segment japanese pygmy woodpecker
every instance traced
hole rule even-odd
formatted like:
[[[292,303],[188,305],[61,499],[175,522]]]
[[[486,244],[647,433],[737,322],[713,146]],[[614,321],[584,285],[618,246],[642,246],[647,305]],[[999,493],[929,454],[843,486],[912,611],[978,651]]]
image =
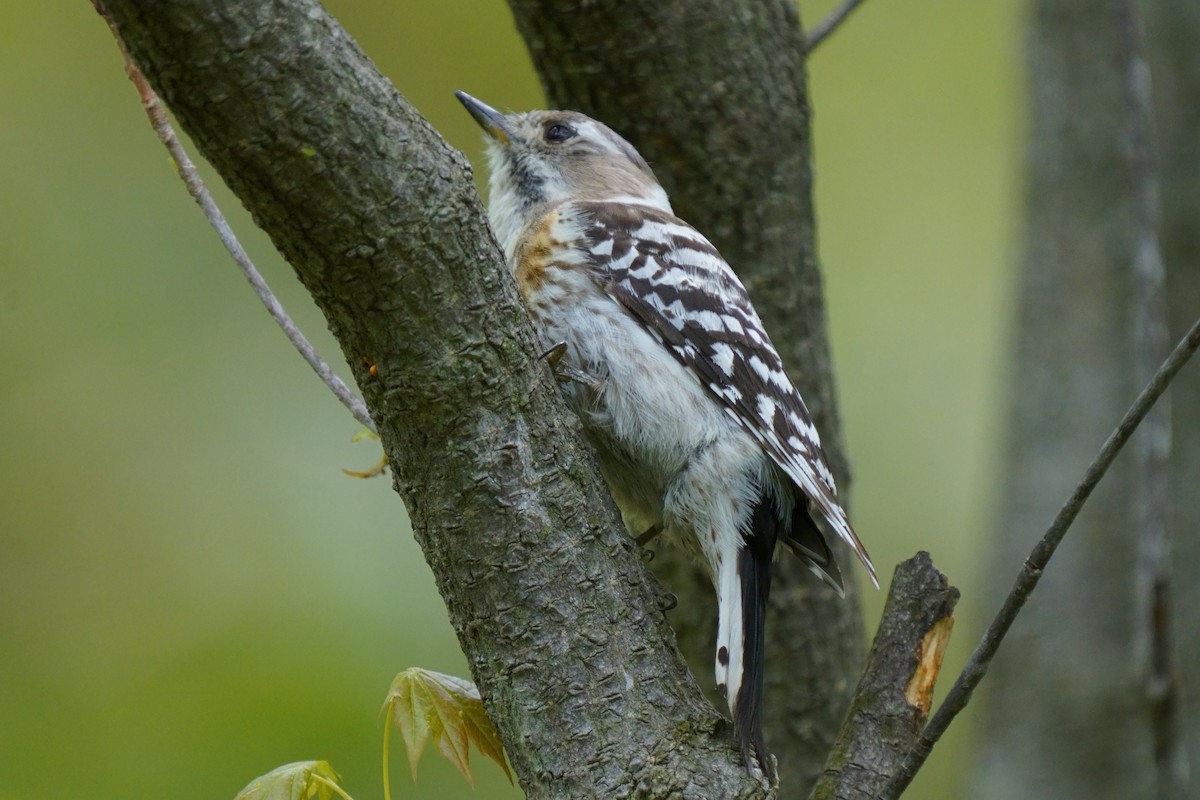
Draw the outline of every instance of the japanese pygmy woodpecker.
[[[505,115],[460,91],[458,98],[488,135],[490,174],[489,218],[531,314],[550,342],[561,343],[555,354],[565,393],[597,453],[602,472],[632,534],[661,530],[700,554],[716,588],[719,611],[715,664],[716,680],[729,705],[744,760],[751,773],[771,770],[762,732],[764,626],[772,557],[780,541],[840,595],[843,583],[826,538],[844,539],[876,581],[873,565],[843,511],[812,420],[737,276],[705,237],[676,216],[648,164],[628,142],[604,124],[573,111],[538,111]]]

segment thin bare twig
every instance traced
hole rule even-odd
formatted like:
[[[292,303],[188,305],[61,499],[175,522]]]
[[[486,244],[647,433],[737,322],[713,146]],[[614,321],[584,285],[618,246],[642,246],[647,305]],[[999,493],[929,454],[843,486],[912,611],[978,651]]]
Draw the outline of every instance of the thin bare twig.
[[[907,787],[951,722],[967,704],[1014,620],[1039,581],[1045,567],[1092,492],[1146,415],[1180,370],[1200,346],[1200,320],[1197,320],[1163,363],[1105,442],[1073,493],[1059,511],[1050,527],[1026,560],[1000,610],[990,624],[943,702],[904,761],[902,767],[879,796],[880,800],[895,800]]]
[[[1137,660],[1141,668],[1155,761],[1158,800],[1181,800],[1188,794],[1188,760],[1180,719],[1180,697],[1172,635],[1169,528],[1169,464],[1172,441],[1169,398],[1164,398],[1147,417],[1135,441],[1136,509],[1138,548],[1135,607],[1140,622],[1135,631]],[[1129,150],[1128,171],[1133,202],[1134,244],[1133,272],[1136,289],[1134,347],[1137,376],[1144,381],[1169,347],[1165,290],[1165,268],[1158,236],[1159,218],[1157,159],[1153,142],[1152,80],[1145,56],[1144,31],[1131,0],[1112,0],[1125,93],[1125,135]]]
[[[805,54],[810,53],[840,26],[855,9],[861,4],[864,0],[844,0],[841,4],[807,32],[805,39]]]
[[[168,119],[160,99],[130,56],[118,29],[101,0],[93,0],[94,7],[110,27],[125,62],[127,75],[138,90],[142,104],[156,133],[167,149],[190,194],[202,211],[272,317],[296,349],[356,420],[373,432],[378,431],[363,401],[350,390],[318,353],[283,308],[238,240],[199,175],[195,166],[182,146]]]

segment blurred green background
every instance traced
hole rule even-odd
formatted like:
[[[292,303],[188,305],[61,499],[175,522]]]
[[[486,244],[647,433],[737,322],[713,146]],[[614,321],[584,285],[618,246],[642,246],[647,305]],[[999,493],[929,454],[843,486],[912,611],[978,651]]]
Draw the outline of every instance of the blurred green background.
[[[393,674],[410,665],[469,675],[428,571],[389,481],[347,479],[339,468],[366,468],[379,457],[376,444],[351,444],[356,427],[274,328],[180,185],[145,119],[107,28],[84,0],[8,5],[0,53],[0,543],[0,800],[69,796],[230,798],[251,779],[286,761],[330,759],[358,800],[380,796],[381,703]],[[959,3],[907,0],[868,3],[811,60],[820,234],[841,399],[853,463],[855,523],[886,576],[896,562],[926,548],[965,594],[946,670],[957,670],[980,631],[978,596],[989,510],[994,501],[1014,280],[1021,161],[1020,4],[1005,0]],[[501,108],[541,106],[536,78],[501,1],[377,2],[339,0],[328,5],[393,82],[449,139],[480,165],[480,135],[451,94],[461,87]],[[236,229],[283,301],[329,358],[339,355],[312,303],[237,203],[206,170]],[[438,756],[427,752],[414,787],[399,749],[393,755],[398,798],[518,797],[497,768],[477,757],[474,791]],[[913,791],[914,798],[960,797],[971,744],[968,712]],[[834,2],[805,0],[801,12],[811,24]],[[869,615],[876,617],[883,595],[870,595]]]

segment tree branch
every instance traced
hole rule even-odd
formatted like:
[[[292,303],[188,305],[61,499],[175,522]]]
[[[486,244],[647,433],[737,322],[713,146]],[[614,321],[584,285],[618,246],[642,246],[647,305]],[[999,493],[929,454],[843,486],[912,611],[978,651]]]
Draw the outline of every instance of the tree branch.
[[[844,23],[851,13],[861,4],[864,0],[845,0],[832,11],[807,33],[805,41],[805,54],[810,53]]]
[[[1050,527],[1028,557],[1003,605],[985,632],[947,696],[906,758],[900,770],[880,795],[881,800],[898,798],[924,763],[935,744],[956,716],[967,704],[1013,622],[1040,579],[1045,567],[1094,489],[1147,414],[1200,345],[1200,320],[1197,320],[1161,366],[1107,439],[1071,496],[1061,508]]]
[[[933,565],[928,553],[922,552],[896,567],[881,622],[848,713],[811,800],[870,800],[896,770],[919,735],[930,711],[933,690],[953,625],[953,611],[960,594]]]
[[[189,193],[201,210],[271,316],[299,353],[355,419],[371,431],[378,432],[363,401],[348,388],[316,350],[284,309],[239,241],[200,177],[198,171],[180,142],[157,95],[141,71],[132,60],[115,24],[101,0],[93,0],[94,7],[110,27],[124,59],[127,75],[136,88],[153,129],[168,151]]]
[[[174,0],[108,0],[108,9],[131,55],[200,148],[267,231],[322,309],[364,394],[410,516],[478,685],[529,797],[655,796],[744,797],[758,796],[713,708],[704,701],[680,659],[655,586],[626,534],[539,353],[532,330],[488,228],[466,164],[391,87],[316,0]]]

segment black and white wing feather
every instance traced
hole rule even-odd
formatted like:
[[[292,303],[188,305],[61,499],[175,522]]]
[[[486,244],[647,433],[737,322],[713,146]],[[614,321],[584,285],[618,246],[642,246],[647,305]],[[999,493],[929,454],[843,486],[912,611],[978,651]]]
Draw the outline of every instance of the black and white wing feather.
[[[837,498],[833,477],[825,461],[818,433],[799,393],[786,374],[779,355],[766,334],[742,284],[711,243],[691,226],[664,211],[647,206],[610,202],[580,202],[574,204],[584,221],[590,255],[607,292],[676,356],[807,496],[811,516],[849,544],[878,585],[873,566]]]

